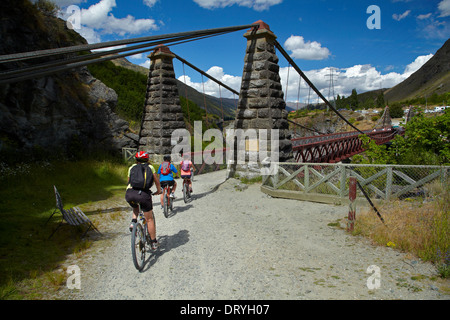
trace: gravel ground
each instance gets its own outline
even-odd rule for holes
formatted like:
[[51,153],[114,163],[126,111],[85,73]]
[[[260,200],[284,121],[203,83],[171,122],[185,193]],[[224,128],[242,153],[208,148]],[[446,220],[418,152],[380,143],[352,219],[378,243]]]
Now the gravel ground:
[[[148,260],[143,271],[139,272],[135,269],[131,257],[129,223],[132,211],[124,208],[118,213],[105,213],[103,220],[109,215],[120,216],[98,226],[104,235],[99,237],[92,234],[93,244],[82,257],[70,257],[66,264],[79,266],[81,274],[81,289],[61,289],[59,299],[180,300],[374,300],[396,299],[409,300],[449,300],[450,296],[441,288],[448,287],[448,281],[430,279],[437,274],[432,265],[387,247],[372,246],[368,240],[350,235],[341,228],[328,225],[341,219],[342,226],[348,213],[348,207],[270,198],[261,192],[257,184],[243,187],[236,179],[225,180],[225,170],[195,177],[193,202],[186,204],[182,201],[181,189],[177,190],[174,213],[166,220],[159,205],[155,209],[158,236],[161,246]],[[369,266],[377,266],[379,270],[379,288],[368,288],[375,274],[367,273]],[[102,204],[103,208],[126,207],[126,202],[122,199]]]

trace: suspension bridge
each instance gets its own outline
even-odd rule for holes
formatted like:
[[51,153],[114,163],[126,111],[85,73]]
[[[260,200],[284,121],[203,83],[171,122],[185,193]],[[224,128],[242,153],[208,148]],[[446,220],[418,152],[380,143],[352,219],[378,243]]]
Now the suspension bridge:
[[[319,163],[334,163],[342,161],[364,151],[359,135],[365,135],[379,144],[389,143],[396,135],[403,134],[401,130],[392,127],[388,107],[373,130],[362,131],[355,126],[334,107],[307,77],[280,44],[268,25],[262,21],[258,21],[253,24],[170,34],[43,50],[9,54],[0,56],[0,62],[3,66],[0,76],[0,85],[5,85],[46,76],[83,67],[91,64],[138,54],[151,52],[147,92],[145,98],[143,119],[139,136],[139,149],[145,150],[154,155],[170,154],[172,147],[171,136],[174,130],[186,128],[181,108],[172,59],[178,59],[184,65],[188,66],[219,85],[219,90],[223,88],[238,96],[233,129],[279,129],[279,146],[280,162],[294,159],[298,162]],[[189,42],[222,35],[246,29],[244,36],[247,40],[244,69],[240,93],[195,66],[177,54],[172,52],[169,47]],[[317,95],[323,103],[354,131],[323,134],[311,128],[306,128],[288,119],[285,97],[279,72],[277,51],[289,64],[289,69],[293,69]],[[309,136],[293,139],[292,128],[298,126],[310,132]],[[113,48],[108,51],[93,52],[94,49]],[[206,120],[208,122],[208,111],[205,103]],[[224,114],[222,105],[222,123]]]

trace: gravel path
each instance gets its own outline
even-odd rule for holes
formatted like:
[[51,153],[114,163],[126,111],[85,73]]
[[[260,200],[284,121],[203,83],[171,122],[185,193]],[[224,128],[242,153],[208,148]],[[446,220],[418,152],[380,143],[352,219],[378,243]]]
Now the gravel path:
[[[431,264],[418,261],[390,248],[373,246],[367,240],[349,235],[342,229],[327,225],[341,219],[342,226],[348,213],[348,207],[270,198],[261,192],[258,185],[244,186],[244,190],[239,190],[241,185],[236,179],[225,180],[225,170],[196,177],[194,184],[194,201],[185,205],[179,188],[173,215],[166,220],[158,204],[155,211],[160,248],[147,262],[143,272],[138,272],[134,267],[131,257],[129,223],[132,212],[128,209],[121,211],[118,219],[111,219],[107,224],[99,226],[104,236],[97,238],[82,257],[69,259],[67,265],[78,264],[81,272],[81,289],[63,290],[60,299],[101,299],[234,300],[275,300],[384,299],[418,299],[449,300],[450,296],[444,293],[440,286],[448,286],[448,281],[429,279],[437,274]],[[378,289],[369,289],[367,282],[372,273],[367,273],[367,269],[375,264],[380,270],[380,285]],[[115,203],[107,203],[111,207],[126,207],[125,201],[121,199]]]

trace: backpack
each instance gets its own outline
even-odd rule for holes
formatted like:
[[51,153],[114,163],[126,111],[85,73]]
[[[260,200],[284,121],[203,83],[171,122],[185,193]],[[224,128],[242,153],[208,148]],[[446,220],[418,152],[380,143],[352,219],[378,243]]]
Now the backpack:
[[189,171],[190,169],[189,160],[185,160],[182,162],[181,169],[184,171]]
[[143,164],[139,163],[132,167],[130,171],[130,185],[131,185],[133,189],[149,191],[153,184],[153,174],[151,169],[148,164],[148,163]]
[[171,170],[171,166],[170,162],[163,162],[161,165],[161,170],[160,170],[162,175],[166,175],[170,174]]

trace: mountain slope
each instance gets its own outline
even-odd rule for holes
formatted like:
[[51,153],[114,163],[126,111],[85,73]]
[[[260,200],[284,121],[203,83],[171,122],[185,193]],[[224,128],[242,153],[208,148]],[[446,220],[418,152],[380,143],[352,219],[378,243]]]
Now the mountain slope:
[[442,94],[450,91],[450,39],[445,42],[445,43],[428,62],[423,65],[419,70],[414,73],[408,78],[396,86],[390,89],[385,92],[385,99],[391,103],[404,100],[429,96],[435,93],[438,94]]

